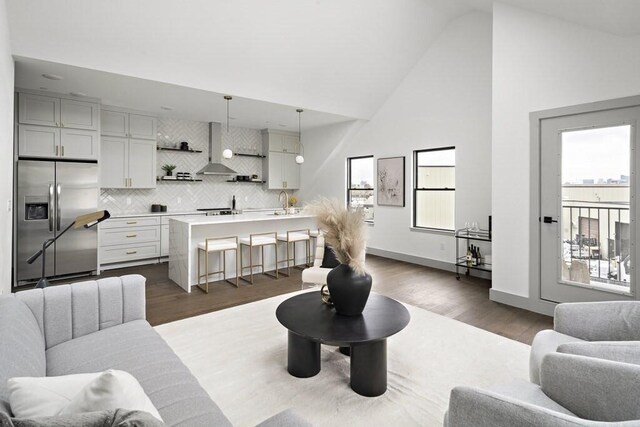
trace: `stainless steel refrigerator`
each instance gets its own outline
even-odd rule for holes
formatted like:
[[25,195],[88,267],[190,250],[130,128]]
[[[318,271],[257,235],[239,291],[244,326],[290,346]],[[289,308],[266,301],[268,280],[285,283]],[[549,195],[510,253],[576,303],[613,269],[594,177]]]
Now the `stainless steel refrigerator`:
[[[44,241],[53,238],[80,215],[96,211],[98,206],[99,188],[97,163],[51,161],[19,160],[17,164],[16,234],[17,238],[15,260],[16,281],[18,285],[29,283],[40,278],[42,270],[41,258],[30,265],[25,262],[31,255],[41,249]],[[97,226],[89,229],[71,229],[53,245],[47,249],[45,272],[47,277],[52,277],[83,273],[95,272],[98,268],[97,253]]]

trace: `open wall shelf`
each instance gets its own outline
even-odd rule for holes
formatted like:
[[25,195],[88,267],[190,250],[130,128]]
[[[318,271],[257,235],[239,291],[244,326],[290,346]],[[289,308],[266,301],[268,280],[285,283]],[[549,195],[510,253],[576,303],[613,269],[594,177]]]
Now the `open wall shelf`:
[[172,151],[188,153],[201,153],[204,151],[200,150],[195,150],[191,149],[187,150],[182,150],[178,148],[158,147],[157,146],[157,150],[160,151]]

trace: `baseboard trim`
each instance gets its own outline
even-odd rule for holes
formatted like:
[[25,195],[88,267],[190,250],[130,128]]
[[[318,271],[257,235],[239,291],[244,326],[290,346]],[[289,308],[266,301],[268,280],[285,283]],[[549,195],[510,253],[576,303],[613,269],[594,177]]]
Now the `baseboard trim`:
[[429,267],[447,271],[455,272],[455,265],[452,263],[415,256],[376,248],[366,247],[366,253],[369,254],[382,257]]
[[489,296],[492,301],[520,308],[549,316],[553,316],[556,304],[548,301],[534,301],[527,297],[521,296],[500,291],[492,288]]

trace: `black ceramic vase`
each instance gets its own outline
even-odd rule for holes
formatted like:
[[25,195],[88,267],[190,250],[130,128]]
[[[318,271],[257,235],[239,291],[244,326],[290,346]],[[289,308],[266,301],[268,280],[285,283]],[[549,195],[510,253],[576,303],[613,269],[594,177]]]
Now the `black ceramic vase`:
[[341,264],[329,272],[327,278],[327,284],[332,301],[335,309],[338,314],[348,316],[356,316],[361,315],[366,305],[371,290],[372,282],[372,277],[366,272],[362,275],[355,272],[352,268],[345,264]]

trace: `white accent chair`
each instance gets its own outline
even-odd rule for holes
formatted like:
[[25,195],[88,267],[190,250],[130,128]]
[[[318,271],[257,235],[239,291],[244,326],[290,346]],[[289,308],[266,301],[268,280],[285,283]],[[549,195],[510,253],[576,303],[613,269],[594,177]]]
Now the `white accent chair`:
[[302,271],[302,282],[321,286],[326,284],[326,280],[328,273],[332,270],[329,268],[323,268],[321,267],[324,255],[325,245],[324,237],[320,233],[316,238],[316,248],[313,262],[313,266]]

